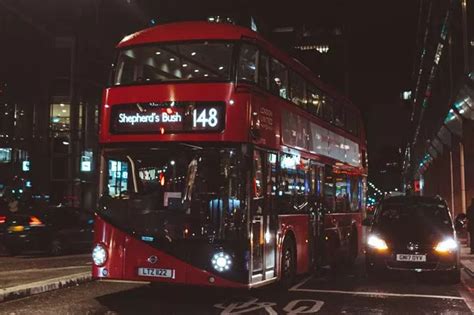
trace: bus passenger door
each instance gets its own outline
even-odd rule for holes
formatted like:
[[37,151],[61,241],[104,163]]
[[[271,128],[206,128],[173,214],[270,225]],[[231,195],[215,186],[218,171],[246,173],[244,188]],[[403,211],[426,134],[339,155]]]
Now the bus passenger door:
[[276,215],[274,212],[273,197],[275,193],[276,177],[276,162],[277,158],[277,154],[255,149],[253,156],[253,172],[252,179],[251,226],[251,283],[256,283],[275,278],[276,246]]

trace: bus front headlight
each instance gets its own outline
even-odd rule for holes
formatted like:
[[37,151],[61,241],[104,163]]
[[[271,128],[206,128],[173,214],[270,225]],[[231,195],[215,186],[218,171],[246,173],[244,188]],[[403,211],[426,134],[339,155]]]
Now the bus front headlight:
[[224,252],[221,252],[214,254],[211,261],[213,266],[216,271],[222,272],[230,269],[230,268],[232,264],[232,260],[230,256]]
[[96,266],[100,266],[104,265],[107,259],[107,252],[104,246],[100,244],[97,244],[94,248],[92,252],[92,257],[93,261]]

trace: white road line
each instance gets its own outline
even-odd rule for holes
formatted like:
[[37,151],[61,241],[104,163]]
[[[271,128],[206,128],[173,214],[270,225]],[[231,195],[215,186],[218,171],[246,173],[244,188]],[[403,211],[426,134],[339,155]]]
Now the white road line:
[[377,297],[406,297],[423,298],[440,299],[463,300],[465,298],[458,296],[451,296],[435,295],[413,294],[405,294],[385,292],[376,292],[354,291],[333,290],[315,289],[307,289],[291,288],[290,291],[297,292],[302,292],[323,293],[336,294],[359,295]]
[[296,290],[307,282],[314,277],[312,276],[310,276],[304,279],[300,282],[289,289],[289,291],[294,291]]

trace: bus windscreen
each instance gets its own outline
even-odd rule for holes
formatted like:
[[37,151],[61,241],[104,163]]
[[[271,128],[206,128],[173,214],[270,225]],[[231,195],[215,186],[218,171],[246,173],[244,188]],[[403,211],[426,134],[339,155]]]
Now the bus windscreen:
[[192,41],[173,44],[164,44],[148,45],[129,48],[120,51],[117,59],[117,63],[114,69],[112,85],[128,85],[152,83],[167,81],[207,81],[211,80],[222,81],[229,80],[232,60],[233,44],[230,43],[209,41],[199,42]]

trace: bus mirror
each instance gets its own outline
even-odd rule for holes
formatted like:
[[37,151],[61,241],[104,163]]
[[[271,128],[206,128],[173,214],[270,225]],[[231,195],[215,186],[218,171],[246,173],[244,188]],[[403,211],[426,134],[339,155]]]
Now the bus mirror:
[[362,222],[362,225],[365,226],[372,226],[373,222],[373,219],[369,217],[365,218]]

